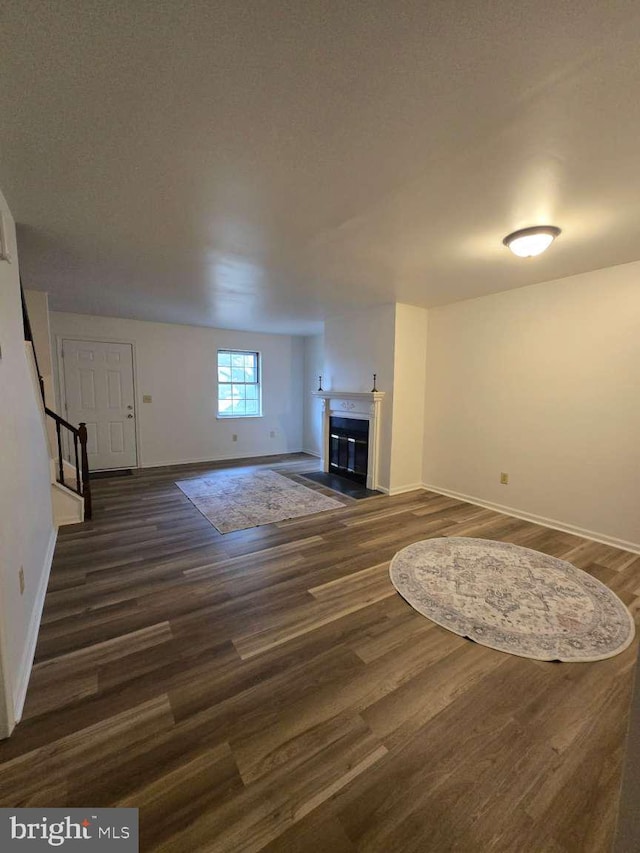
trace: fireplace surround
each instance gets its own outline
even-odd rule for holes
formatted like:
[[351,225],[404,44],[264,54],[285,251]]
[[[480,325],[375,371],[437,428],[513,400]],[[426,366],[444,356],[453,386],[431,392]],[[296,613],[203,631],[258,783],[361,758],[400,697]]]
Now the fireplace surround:
[[[380,444],[380,410],[386,392],[365,392],[323,391],[313,393],[314,397],[323,400],[323,410],[322,470],[326,472],[338,474],[365,484],[368,489],[375,490],[380,488],[378,481]],[[338,461],[346,461],[346,473],[331,465],[331,442],[340,452],[340,438],[354,438],[351,449],[342,445],[342,455],[338,457]],[[362,455],[364,445],[360,442],[366,433],[367,438],[366,451],[366,464]],[[353,423],[345,426],[345,421],[357,421],[355,428]],[[332,433],[332,419],[334,423],[334,428]],[[338,438],[332,439],[332,434]]]

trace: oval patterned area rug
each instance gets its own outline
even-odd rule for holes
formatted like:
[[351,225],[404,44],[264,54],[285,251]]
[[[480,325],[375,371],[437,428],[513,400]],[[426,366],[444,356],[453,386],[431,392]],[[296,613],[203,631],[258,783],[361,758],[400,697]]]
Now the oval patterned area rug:
[[420,613],[449,630],[494,649],[539,660],[593,661],[612,657],[628,647],[635,634],[634,621],[629,611],[618,597],[598,580],[567,562],[532,550],[507,543],[481,539],[452,537],[419,541],[401,550],[394,557],[390,566],[391,581],[402,597]]

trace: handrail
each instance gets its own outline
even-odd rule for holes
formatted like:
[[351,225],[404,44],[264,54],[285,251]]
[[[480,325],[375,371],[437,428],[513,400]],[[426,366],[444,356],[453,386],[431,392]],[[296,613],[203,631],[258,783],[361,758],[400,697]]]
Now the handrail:
[[[80,423],[79,427],[75,427],[57,413],[45,406],[45,414],[54,420],[56,427],[56,433],[58,449],[58,482],[82,496],[84,500],[84,518],[89,521],[92,516],[92,506],[87,449],[87,430],[85,421]],[[73,437],[73,445],[75,456],[75,485],[65,482],[61,428],[66,429]]]
[[31,344],[36,371],[43,403],[45,402],[45,393],[43,376],[40,371],[36,350],[27,307],[25,294],[21,277],[20,280],[20,290],[24,332],[24,339]]
[[45,410],[46,414],[63,427],[74,433],[79,433],[79,428],[74,426],[57,413],[50,409],[45,406]]

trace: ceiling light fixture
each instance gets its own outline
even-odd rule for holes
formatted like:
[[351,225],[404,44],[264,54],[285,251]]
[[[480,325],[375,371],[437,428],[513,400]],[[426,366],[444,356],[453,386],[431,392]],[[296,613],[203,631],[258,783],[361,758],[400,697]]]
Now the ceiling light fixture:
[[515,231],[504,238],[503,243],[506,246],[516,255],[520,257],[531,257],[539,255],[546,250],[557,236],[561,233],[561,229],[554,226],[536,226]]

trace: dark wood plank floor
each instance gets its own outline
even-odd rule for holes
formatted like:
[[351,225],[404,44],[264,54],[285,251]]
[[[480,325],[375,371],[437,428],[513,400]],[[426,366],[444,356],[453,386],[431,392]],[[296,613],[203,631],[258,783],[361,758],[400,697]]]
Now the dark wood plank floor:
[[[195,466],[94,482],[94,522],[61,529],[24,717],[12,738],[0,744],[0,806],[134,806],[140,808],[142,851],[293,851],[343,853],[358,851],[609,851],[620,783],[622,751],[636,644],[612,660],[583,664],[540,663],[503,654],[466,641],[419,616],[395,592],[388,579],[388,562],[398,549],[414,541],[438,535],[477,536],[517,543],[564,558],[606,582],[637,613],[640,593],[640,557],[427,492],[357,501],[342,496],[343,510],[220,536],[173,483],[217,466]],[[317,463],[301,455],[259,461],[294,478]]]

